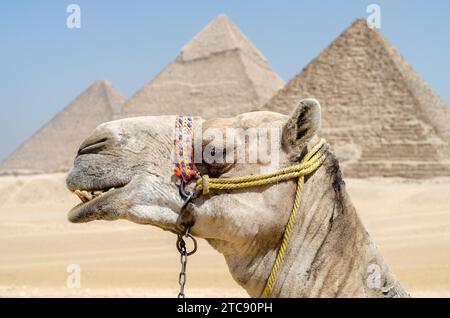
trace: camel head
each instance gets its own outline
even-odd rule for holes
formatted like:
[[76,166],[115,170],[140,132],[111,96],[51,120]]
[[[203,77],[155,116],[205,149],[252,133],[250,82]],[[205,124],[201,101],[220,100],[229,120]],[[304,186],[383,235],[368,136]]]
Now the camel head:
[[[71,222],[79,223],[100,220],[126,219],[136,223],[152,225],[179,234],[188,226],[192,235],[206,239],[213,247],[224,255],[233,278],[252,296],[260,296],[274,263],[293,204],[297,186],[295,180],[241,190],[213,190],[197,197],[184,209],[174,173],[174,141],[176,116],[152,116],[125,119],[102,124],[82,143],[67,179],[67,187],[79,196],[82,202],[70,211],[68,217]],[[338,163],[331,150],[326,150],[328,155],[320,167],[305,178],[299,212],[287,252],[271,296],[391,296],[406,295],[377,252],[347,196]],[[296,164],[317,144],[321,120],[319,103],[312,98],[300,102],[290,116],[269,112],[257,112],[245,113],[232,118],[220,118],[204,120],[198,117],[194,118],[196,165],[201,175],[225,178],[253,175],[276,170]],[[367,268],[380,269],[380,284],[372,288],[365,281],[369,279]],[[263,148],[270,156],[260,156]],[[195,181],[188,185],[192,192]]]
[[[227,241],[231,240],[246,239],[255,235],[263,228],[273,236],[273,231],[268,225],[278,226],[269,219],[280,217],[267,200],[262,198],[263,189],[258,189],[236,193],[221,193],[197,199],[190,212],[184,215],[179,213],[183,203],[173,171],[174,130],[175,116],[151,116],[118,120],[99,125],[80,147],[73,166],[67,178],[67,186],[84,201],[69,212],[69,220],[76,223],[97,220],[108,220],[125,219],[142,224],[150,224],[177,233],[181,231],[183,224],[188,223],[192,226],[192,233],[203,238]],[[310,99],[301,102],[291,118],[273,112],[259,112],[247,113],[231,118],[205,120],[196,117],[193,122],[202,127],[201,139],[196,138],[196,142],[202,142],[201,151],[213,155],[196,164],[199,171],[213,177],[246,175],[259,172],[271,164],[258,159],[251,163],[236,163],[226,158],[226,131],[234,131],[238,134],[246,134],[251,129],[267,128],[267,141],[274,144],[266,152],[277,151],[277,160],[286,161],[290,158],[297,158],[303,153],[309,140],[316,134],[320,124],[320,107],[317,101]],[[257,154],[258,143],[247,141],[246,154],[252,151]],[[216,132],[223,133],[223,139],[215,136]],[[280,138],[269,136],[274,130]],[[245,226],[242,218],[252,221]],[[216,154],[221,151],[222,161]],[[277,161],[277,166],[283,163]]]

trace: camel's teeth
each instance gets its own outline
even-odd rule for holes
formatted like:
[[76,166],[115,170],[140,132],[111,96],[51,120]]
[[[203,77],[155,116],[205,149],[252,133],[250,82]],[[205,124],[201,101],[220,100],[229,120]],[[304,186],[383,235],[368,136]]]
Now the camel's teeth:
[[96,198],[103,195],[104,193],[104,191],[99,190],[97,191],[92,192],[94,198]]
[[115,188],[110,188],[110,189],[106,191],[101,190],[89,191],[76,189],[74,192],[80,199],[83,203],[85,203],[92,200],[93,199],[103,195],[104,194]]
[[92,194],[84,190],[82,191],[81,192],[81,193],[86,199],[88,201],[92,200],[93,198]]
[[75,190],[74,192],[80,199],[83,203],[86,203],[88,201],[84,196],[80,190]]

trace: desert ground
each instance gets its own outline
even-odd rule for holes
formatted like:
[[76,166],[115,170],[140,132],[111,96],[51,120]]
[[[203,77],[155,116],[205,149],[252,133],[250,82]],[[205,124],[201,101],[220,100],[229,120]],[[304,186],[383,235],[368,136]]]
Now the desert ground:
[[[129,297],[176,297],[178,284],[179,257],[175,247],[175,235],[149,226],[138,225],[125,221],[106,222],[100,221],[85,224],[69,224],[65,214],[80,200],[65,189],[64,174],[44,175],[0,178],[0,297]],[[413,297],[450,297],[450,178],[438,178],[420,181],[414,180],[377,178],[373,179],[346,179],[347,188],[362,220],[394,272]],[[222,256],[215,251],[204,241],[200,241],[198,253],[189,258],[187,287],[186,292],[188,297],[247,297],[246,293],[232,280]],[[68,288],[66,282],[70,275],[67,271],[69,264],[78,264],[81,270],[81,288]]]

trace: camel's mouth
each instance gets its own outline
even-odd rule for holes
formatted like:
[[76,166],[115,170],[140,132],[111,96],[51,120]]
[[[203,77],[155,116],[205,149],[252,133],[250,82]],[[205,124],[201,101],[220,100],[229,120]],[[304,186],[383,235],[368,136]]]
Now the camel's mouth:
[[70,221],[76,223],[83,222],[87,222],[92,220],[97,219],[96,215],[100,215],[103,213],[102,209],[104,208],[106,203],[111,201],[112,197],[115,197],[125,186],[115,186],[110,188],[95,190],[90,190],[78,189],[74,188],[72,191],[82,202],[72,208],[69,212],[68,217]]
[[78,196],[80,200],[84,203],[88,202],[102,196],[110,191],[114,190],[115,188],[116,187],[112,187],[106,190],[93,190],[89,191],[78,189],[74,190],[73,193]]

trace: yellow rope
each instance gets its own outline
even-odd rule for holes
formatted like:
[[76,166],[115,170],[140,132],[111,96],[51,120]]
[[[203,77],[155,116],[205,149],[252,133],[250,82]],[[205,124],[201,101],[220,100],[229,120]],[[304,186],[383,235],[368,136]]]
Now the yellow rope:
[[297,187],[293,208],[288,220],[278,252],[273,267],[261,296],[261,297],[266,298],[270,296],[272,288],[277,277],[277,273],[285,255],[288,246],[289,240],[299,209],[304,181],[304,176],[309,174],[316,170],[323,162],[326,158],[326,154],[327,146],[325,146],[325,140],[321,139],[319,143],[314,146],[305,156],[299,164],[292,166],[270,173],[232,178],[211,178],[207,175],[204,175],[196,181],[196,193],[207,195],[211,189],[218,190],[231,190],[262,186],[298,178]]

